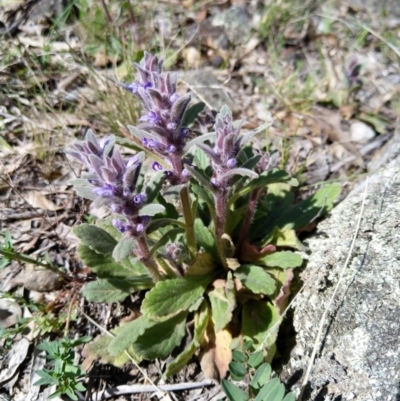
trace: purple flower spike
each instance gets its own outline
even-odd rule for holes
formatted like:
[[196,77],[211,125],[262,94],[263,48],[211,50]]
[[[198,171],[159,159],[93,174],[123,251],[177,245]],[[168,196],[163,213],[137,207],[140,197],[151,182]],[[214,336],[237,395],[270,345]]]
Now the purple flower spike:
[[129,235],[136,236],[143,235],[133,229],[138,223],[143,224],[143,216],[139,216],[139,211],[146,201],[146,194],[134,194],[140,174],[141,165],[144,159],[144,152],[140,153],[132,157],[127,161],[123,159],[118,149],[114,149],[115,138],[114,136],[98,141],[91,131],[86,136],[85,140],[80,143],[73,145],[68,153],[87,167],[90,173],[87,179],[87,187],[98,198],[96,199],[97,205],[105,205],[109,207],[112,212],[124,215],[126,219],[126,223],[117,219],[113,221],[114,226],[121,232],[129,232]]
[[93,191],[97,196],[105,198],[114,196],[116,192],[116,188],[113,185],[109,184],[105,184],[104,186],[95,188]]
[[[183,165],[181,161],[186,150],[185,145],[188,138],[189,129],[182,126],[183,118],[190,101],[190,96],[186,95],[182,96],[176,92],[177,86],[177,74],[165,73],[162,70],[163,61],[156,56],[146,52],[143,58],[139,64],[135,64],[137,71],[137,78],[135,82],[123,86],[141,100],[145,110],[139,119],[140,123],[137,128],[142,131],[140,135],[136,135],[142,142],[144,146],[157,156],[163,158],[173,169],[170,179],[171,183],[178,184],[183,170]],[[147,138],[143,131],[150,133]]]
[[132,226],[123,222],[122,221],[117,219],[113,219],[112,221],[112,225],[116,228],[117,228],[118,231],[122,233],[125,233],[132,229]]

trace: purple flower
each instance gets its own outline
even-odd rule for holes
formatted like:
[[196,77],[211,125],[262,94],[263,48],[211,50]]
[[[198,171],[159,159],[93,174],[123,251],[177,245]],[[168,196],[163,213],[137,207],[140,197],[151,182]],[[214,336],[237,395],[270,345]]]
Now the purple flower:
[[144,158],[143,152],[136,155],[124,161],[118,149],[114,148],[115,140],[114,136],[98,141],[90,130],[86,136],[84,141],[73,145],[67,152],[73,157],[86,165],[90,173],[86,183],[99,200],[97,204],[107,205],[112,212],[120,214],[126,217],[126,222],[117,219],[113,220],[113,224],[120,232],[127,233],[132,236],[138,236],[143,235],[145,228],[151,219],[147,216],[139,216],[139,212],[141,208],[145,203],[147,198],[145,194],[135,192],[141,168]]
[[[174,184],[178,184],[183,170],[183,165],[181,161],[184,154],[185,143],[188,137],[189,129],[182,126],[182,120],[190,101],[190,95],[181,96],[176,92],[177,86],[177,74],[165,73],[162,70],[163,61],[156,56],[146,52],[139,64],[135,64],[137,71],[137,81],[123,86],[141,100],[144,107],[144,112],[139,119],[140,123],[138,127],[142,132],[138,137],[146,148],[150,149],[156,155],[163,158],[171,167],[172,173],[169,178]],[[149,133],[148,138],[143,133],[143,131]]]
[[152,169],[155,171],[162,171],[164,169],[162,165],[161,164],[157,162],[153,162],[152,165]]

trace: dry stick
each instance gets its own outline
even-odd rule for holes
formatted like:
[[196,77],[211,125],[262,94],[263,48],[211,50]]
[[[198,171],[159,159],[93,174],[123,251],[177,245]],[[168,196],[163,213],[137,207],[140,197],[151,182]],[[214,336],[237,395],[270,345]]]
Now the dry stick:
[[[151,385],[122,385],[117,387],[109,389],[104,390],[96,394],[97,395],[91,399],[94,401],[98,401],[109,398],[121,395],[127,394],[131,394],[149,392],[154,392],[154,387]],[[216,384],[210,380],[207,381],[194,383],[185,383],[169,384],[159,385],[159,389],[166,391],[181,391],[195,389],[210,386]]]
[[[127,355],[130,360],[140,372],[149,383],[153,386],[153,390],[159,392],[158,396],[163,400],[165,399],[167,401],[172,401],[169,395],[164,391],[157,386],[147,375],[140,367],[137,363],[129,353],[128,351],[124,350],[125,355]],[[106,329],[101,326],[84,312],[81,309],[80,311],[86,319],[110,337],[115,338],[115,335],[114,335]]]
[[361,207],[357,224],[354,234],[352,242],[349,250],[348,255],[342,269],[339,279],[337,283],[334,291],[322,316],[320,323],[319,328],[316,339],[314,345],[313,350],[306,373],[305,377],[302,384],[302,388],[299,396],[298,401],[302,401],[303,394],[307,385],[312,368],[321,339],[323,329],[327,315],[333,303],[335,297],[337,293],[345,272],[347,268],[351,258],[357,237],[360,227],[366,199],[368,184],[368,177],[367,177],[365,186],[364,195]]

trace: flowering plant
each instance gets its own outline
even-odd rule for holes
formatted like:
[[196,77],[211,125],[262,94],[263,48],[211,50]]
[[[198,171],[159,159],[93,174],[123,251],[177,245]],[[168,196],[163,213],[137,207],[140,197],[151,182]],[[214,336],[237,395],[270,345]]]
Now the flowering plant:
[[[137,292],[141,301],[141,316],[114,329],[114,337],[100,337],[86,347],[87,354],[117,365],[124,364],[126,351],[136,360],[174,357],[165,370],[165,377],[180,371],[197,352],[206,375],[219,379],[225,376],[232,358],[231,348],[236,344],[251,341],[253,350],[263,350],[266,359],[271,359],[282,313],[286,307],[294,269],[303,263],[301,256],[292,250],[303,249],[295,233],[323,213],[329,211],[340,190],[338,185],[327,185],[309,198],[295,205],[291,188],[299,183],[284,171],[276,168],[268,153],[258,154],[251,146],[251,139],[263,128],[242,134],[243,121],[234,121],[230,110],[225,105],[217,114],[204,111],[204,104],[189,106],[191,97],[177,94],[177,76],[162,71],[162,60],[147,53],[137,66],[138,80],[123,86],[140,100],[145,110],[136,127],[129,126],[132,140],[111,137],[99,141],[90,130],[84,141],[75,144],[68,150],[68,154],[86,166],[88,173],[72,182],[78,194],[93,201],[96,206],[107,205],[113,218],[98,221],[95,225],[82,224],[73,229],[81,242],[78,249],[81,260],[97,275],[97,279],[86,284],[82,291],[87,300],[97,302],[120,302]],[[141,151],[126,161],[117,148],[117,144]],[[148,172],[143,172],[146,156],[153,160]]]

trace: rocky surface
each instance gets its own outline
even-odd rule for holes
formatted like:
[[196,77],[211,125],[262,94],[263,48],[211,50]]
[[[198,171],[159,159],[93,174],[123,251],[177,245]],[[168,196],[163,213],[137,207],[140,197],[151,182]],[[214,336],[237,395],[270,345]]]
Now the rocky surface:
[[[400,401],[400,233],[399,228],[400,206],[400,159],[397,158],[369,179],[364,211],[353,254],[340,282],[338,291],[325,321],[320,344],[303,400]],[[343,202],[334,209],[330,217],[320,224],[316,234],[305,243],[310,249],[309,261],[301,276],[304,286],[295,301],[294,326],[296,333],[296,344],[292,350],[289,362],[285,365],[281,376],[298,395],[309,362],[321,319],[337,284],[351,245],[364,195],[365,181],[357,186]]]

